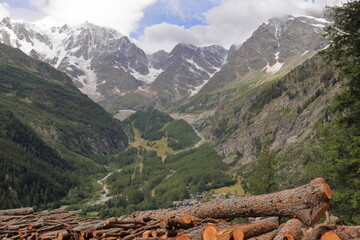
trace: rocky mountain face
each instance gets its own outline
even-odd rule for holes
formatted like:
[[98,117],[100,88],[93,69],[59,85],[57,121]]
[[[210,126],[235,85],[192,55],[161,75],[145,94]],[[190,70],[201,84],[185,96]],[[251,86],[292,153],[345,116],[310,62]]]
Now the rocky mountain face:
[[156,61],[161,52],[155,54],[153,62],[155,67],[164,70],[155,80],[152,85],[155,89],[160,89],[164,99],[163,101],[165,105],[166,102],[180,100],[187,96],[192,96],[198,93],[200,90],[215,73],[219,71],[226,59],[228,51],[223,48],[223,47],[215,45],[206,47],[197,47],[193,45],[180,43],[174,47],[174,49],[167,55],[162,54],[161,61]]
[[71,76],[75,85],[84,93],[96,101],[101,100],[112,94],[120,94],[127,91],[137,89],[142,83],[132,75],[141,74],[145,75],[149,73],[148,64],[148,60],[145,53],[134,44],[130,42],[130,40],[113,29],[99,27],[89,23],[86,23],[75,27],[71,27],[67,25],[60,27],[49,27],[44,25],[27,23],[12,21],[8,18],[4,18],[0,24],[0,41],[10,46],[18,48],[30,56],[48,63]]
[[310,17],[297,17],[287,16],[282,18],[274,18],[264,23],[253,33],[251,37],[240,46],[238,50],[233,50],[226,63],[222,68],[220,72],[214,76],[204,88],[202,88],[201,93],[207,93],[217,91],[223,88],[230,88],[239,85],[239,83],[247,81],[253,78],[257,75],[262,75],[261,78],[268,78],[285,71],[302,62],[306,59],[312,56],[327,45],[321,36],[323,28],[327,20]]
[[113,29],[101,27],[88,23],[73,27],[66,25],[59,27],[50,27],[43,25],[13,21],[6,17],[0,24],[0,42],[10,46],[18,48],[30,56],[48,63],[71,76],[75,85],[84,93],[97,102],[122,96],[128,93],[136,93],[148,95],[152,98],[160,97],[166,99],[176,93],[170,100],[178,100],[196,93],[214,73],[219,70],[226,58],[227,50],[219,46],[200,48],[191,45],[179,44],[170,54],[162,51],[148,56],[125,36]]
[[245,164],[255,160],[264,138],[270,138],[272,142],[271,149],[275,151],[284,151],[294,143],[298,143],[308,138],[314,129],[315,123],[324,117],[334,95],[339,90],[334,75],[316,54],[328,44],[321,38],[322,28],[327,21],[310,17],[294,17],[288,16],[280,19],[272,19],[260,26],[247,41],[242,44],[238,49],[234,47],[225,64],[196,95],[174,111],[181,116],[192,120],[207,138],[211,138],[216,144],[217,151],[226,157],[229,162],[236,161],[240,164]]

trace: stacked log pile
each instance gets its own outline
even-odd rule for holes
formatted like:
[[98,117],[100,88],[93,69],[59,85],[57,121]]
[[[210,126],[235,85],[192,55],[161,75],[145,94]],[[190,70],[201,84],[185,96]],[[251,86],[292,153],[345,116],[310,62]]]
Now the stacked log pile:
[[[145,239],[153,240],[162,239],[192,239],[197,240],[204,239],[245,240],[243,239],[258,240],[350,240],[360,239],[360,226],[347,226],[337,225],[340,219],[327,215],[325,223],[316,224],[327,211],[331,197],[331,191],[324,179],[316,179],[300,187],[275,193],[257,196],[250,196],[238,198],[218,200],[176,210],[163,209],[159,210],[135,212],[134,214],[103,220],[96,218],[79,218],[76,213],[62,212],[57,212],[42,214],[34,214],[32,208],[27,208],[7,210],[0,210],[0,239],[92,239],[136,239],[140,240]],[[250,217],[251,221],[247,223],[234,223],[232,219]],[[279,225],[281,218],[284,223]]]

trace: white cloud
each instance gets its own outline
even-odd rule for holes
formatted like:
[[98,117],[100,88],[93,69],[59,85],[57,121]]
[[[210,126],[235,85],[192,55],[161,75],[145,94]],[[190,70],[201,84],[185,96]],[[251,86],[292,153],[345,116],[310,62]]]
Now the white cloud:
[[179,16],[184,20],[186,18],[185,15],[181,9],[180,4],[180,0],[168,0],[166,1],[168,10],[170,14]]
[[137,28],[137,25],[143,16],[143,10],[157,0],[31,0],[31,3],[46,15],[46,21],[52,21],[60,23],[79,24],[83,23],[86,21],[102,26],[112,27],[118,30],[124,35],[128,35]]
[[320,14],[325,5],[333,5],[340,0],[318,0],[314,2],[302,0],[228,0],[222,0],[220,5],[213,8],[204,14],[207,26],[194,26],[188,29],[174,25],[164,23],[152,26],[146,28],[143,35],[139,37],[140,45],[148,52],[153,52],[157,50],[162,49],[169,51],[179,42],[191,43],[202,46],[213,44],[218,44],[228,48],[232,44],[243,43],[261,23],[273,17],[280,17],[286,15]]
[[9,5],[6,3],[2,2],[1,4],[0,2],[0,20],[6,17],[9,17],[10,15],[9,9]]

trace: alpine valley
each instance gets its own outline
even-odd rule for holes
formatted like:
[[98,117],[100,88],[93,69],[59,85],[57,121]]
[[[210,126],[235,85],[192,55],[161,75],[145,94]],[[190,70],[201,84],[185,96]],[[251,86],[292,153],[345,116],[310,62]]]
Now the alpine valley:
[[[81,25],[54,27],[4,18],[0,23],[0,114],[0,166],[7,173],[0,176],[0,208],[32,206],[42,209],[67,206],[71,209],[82,209],[84,213],[111,216],[141,210],[172,206],[177,201],[215,193],[235,194],[262,193],[297,186],[326,173],[318,169],[327,153],[321,139],[327,136],[325,125],[334,123],[335,115],[329,109],[334,103],[334,98],[343,88],[339,80],[339,70],[318,54],[329,46],[323,35],[327,20],[310,16],[285,16],[267,20],[241,45],[234,45],[229,49],[216,45],[200,47],[179,42],[170,52],[160,51],[148,55],[130,39],[113,29],[98,26],[87,22]],[[357,221],[348,211],[346,221]]]

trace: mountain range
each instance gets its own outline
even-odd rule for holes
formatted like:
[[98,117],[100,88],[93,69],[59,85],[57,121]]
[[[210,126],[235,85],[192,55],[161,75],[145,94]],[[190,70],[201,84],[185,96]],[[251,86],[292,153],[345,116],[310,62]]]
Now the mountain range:
[[107,100],[118,96],[122,96],[130,92],[143,92],[152,96],[161,91],[167,97],[174,95],[172,101],[195,94],[199,89],[225,62],[228,51],[221,46],[197,47],[187,44],[179,44],[169,53],[161,51],[148,55],[129,40],[129,38],[112,29],[101,27],[88,23],[73,27],[66,25],[59,27],[48,27],[44,25],[19,22],[4,18],[0,24],[0,42],[20,49],[31,57],[48,63],[72,77],[75,86],[95,101]]
[[[178,43],[170,53],[161,51],[148,55],[127,37],[113,29],[97,26],[88,22],[77,26],[48,27],[44,25],[15,21],[5,17],[0,24],[0,42],[20,49],[27,54],[32,57],[50,64],[59,70],[65,72],[72,78],[74,85],[96,102],[100,102],[103,106],[111,107],[113,102],[119,102],[118,98],[129,101],[135,94],[147,99],[155,105],[166,108],[176,105],[195,95],[200,91],[204,93],[222,88],[231,86],[237,82],[245,81],[262,71],[268,75],[273,75],[280,71],[284,71],[301,62],[325,46],[321,39],[321,29],[327,20],[307,16],[299,17],[286,16],[282,18],[271,19],[260,26],[248,40],[238,49],[234,48],[227,50],[220,46],[198,47],[190,44]],[[224,74],[216,74],[221,68],[223,72],[228,72],[226,78],[218,77]],[[115,103],[115,107],[122,107]],[[130,97],[125,96],[130,93]]]
[[[79,168],[73,161],[78,156],[91,166],[92,172],[104,171],[100,163],[93,160],[94,156],[115,154],[127,148],[129,135],[134,141],[137,132],[133,129],[135,122],[142,127],[144,137],[148,130],[148,123],[154,116],[153,108],[169,113],[172,118],[158,114],[162,118],[172,120],[158,126],[157,131],[150,132],[157,140],[166,141],[171,140],[174,147],[182,145],[179,136],[171,136],[170,130],[179,134],[186,127],[193,135],[192,128],[182,122],[180,127],[170,125],[173,119],[184,119],[195,127],[212,145],[217,153],[210,152],[214,159],[219,155],[237,171],[243,166],[256,160],[268,137],[271,141],[270,149],[280,157],[308,142],[311,138],[318,121],[332,121],[327,109],[332,103],[333,97],[340,89],[335,71],[327,66],[317,53],[329,44],[322,38],[323,28],[327,23],[326,19],[307,16],[286,16],[271,19],[263,23],[242,45],[233,45],[229,50],[217,45],[201,47],[183,43],[177,44],[169,53],[162,50],[148,55],[130,39],[115,30],[87,23],[77,26],[48,27],[44,25],[17,21],[6,18],[0,22],[0,42],[19,49],[26,54],[1,44],[1,61],[4,74],[1,80],[2,100],[0,104],[4,109],[11,109],[10,113],[4,112],[4,118],[14,118],[37,135],[46,146],[57,151],[69,164],[66,169]],[[112,114],[122,110],[149,110],[133,116],[134,122],[126,122],[126,135],[123,123],[117,121],[91,100],[95,101]],[[154,143],[136,139],[145,147],[152,149]],[[6,135],[4,139],[13,143],[23,145]],[[75,185],[75,180],[67,185],[63,192]],[[164,174],[169,177],[172,169],[167,169]],[[186,140],[186,134],[182,133],[181,138]],[[186,194],[186,185],[181,189]],[[133,169],[128,168],[130,177]],[[21,77],[16,79],[14,72]],[[155,190],[148,188],[149,193]]]

